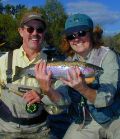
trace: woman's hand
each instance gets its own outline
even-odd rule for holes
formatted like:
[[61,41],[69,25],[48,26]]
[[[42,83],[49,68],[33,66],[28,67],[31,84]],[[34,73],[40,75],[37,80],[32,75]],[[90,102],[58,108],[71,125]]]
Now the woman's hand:
[[82,75],[80,71],[79,67],[76,66],[71,68],[67,71],[67,80],[63,79],[61,79],[63,83],[71,87],[77,91],[81,92],[82,91],[83,93],[83,89],[84,91],[87,87],[87,83],[86,85],[85,79]]
[[86,83],[85,79],[80,71],[79,67],[74,67],[70,68],[67,72],[67,80],[63,79],[61,79],[63,83],[71,87],[77,91],[86,98],[92,103],[94,103],[96,96],[96,90],[94,89],[89,88]]

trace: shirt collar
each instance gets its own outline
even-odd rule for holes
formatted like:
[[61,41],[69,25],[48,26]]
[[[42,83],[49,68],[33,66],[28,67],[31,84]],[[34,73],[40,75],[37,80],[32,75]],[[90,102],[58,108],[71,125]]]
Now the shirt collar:
[[73,59],[73,60],[86,62],[90,57],[91,55],[92,49],[87,55],[86,57],[83,57],[76,53],[74,54]]
[[[19,49],[19,56],[22,57],[26,57],[27,59],[26,53],[23,48],[22,45]],[[38,52],[38,54],[31,62],[35,61],[41,58],[41,52]]]
[[19,53],[17,54],[21,57],[23,57],[25,54],[23,47],[22,46],[19,48]]

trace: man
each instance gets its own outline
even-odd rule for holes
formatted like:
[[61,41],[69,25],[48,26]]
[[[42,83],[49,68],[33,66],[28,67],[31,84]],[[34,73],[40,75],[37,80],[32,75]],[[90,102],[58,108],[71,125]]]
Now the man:
[[[54,139],[55,137],[49,135],[48,132],[49,131],[46,126],[46,122],[45,121],[47,116],[45,111],[43,110],[44,106],[43,102],[46,105],[52,104],[57,106],[68,105],[69,103],[66,98],[66,97],[68,97],[61,93],[63,92],[61,87],[59,90],[60,93],[53,89],[51,93],[48,91],[45,95],[41,97],[41,94],[44,82],[40,82],[40,83],[36,80],[38,75],[40,74],[44,79],[43,73],[37,70],[36,71],[36,78],[26,77],[25,76],[15,81],[12,81],[13,77],[16,73],[16,66],[21,67],[23,68],[29,66],[29,65],[39,63],[40,59],[45,59],[46,61],[47,56],[41,51],[42,47],[41,46],[42,42],[43,42],[46,29],[46,23],[41,14],[33,12],[29,12],[24,15],[20,23],[20,26],[18,30],[21,37],[22,37],[23,43],[21,47],[20,48],[13,51],[13,54],[9,53],[6,54],[0,58],[0,64],[2,65],[0,68],[0,81],[1,85],[0,88],[1,97],[0,106],[0,132],[5,133],[10,132],[8,133],[12,133],[7,136],[13,136],[12,132],[13,133],[15,133],[15,137],[26,138],[24,139],[29,138],[40,139],[38,138],[50,139],[50,138]],[[31,105],[34,104],[37,103],[37,105]],[[41,101],[42,99],[42,103],[40,103]],[[31,108],[30,110],[30,106],[32,106]]]

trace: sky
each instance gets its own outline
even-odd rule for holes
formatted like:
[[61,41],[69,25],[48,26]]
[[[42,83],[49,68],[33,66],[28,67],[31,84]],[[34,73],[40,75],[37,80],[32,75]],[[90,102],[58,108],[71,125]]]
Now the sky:
[[[83,13],[88,15],[92,18],[95,25],[98,24],[103,28],[104,32],[104,34],[109,35],[114,35],[118,33],[120,33],[120,0],[59,0],[60,2],[63,6],[68,15],[70,15],[76,13]],[[39,6],[44,6],[46,0],[3,0],[1,1],[5,4],[10,4],[15,5],[22,4],[26,6],[26,7]]]

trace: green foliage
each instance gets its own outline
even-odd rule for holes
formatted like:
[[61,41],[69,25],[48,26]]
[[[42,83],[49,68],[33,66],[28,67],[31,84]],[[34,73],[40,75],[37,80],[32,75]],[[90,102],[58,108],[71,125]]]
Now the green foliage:
[[1,0],[0,1],[0,13],[2,13],[4,8],[2,3]]
[[15,41],[18,41],[17,27],[15,19],[10,15],[8,14],[2,15],[4,14],[0,14],[0,31],[1,29],[0,35],[0,39],[1,37],[0,43],[5,42],[5,43],[4,47],[1,47],[2,50],[13,49],[17,47],[15,46],[19,43]]
[[[20,36],[17,30],[18,29],[21,18],[25,12],[30,11],[37,11],[42,13],[47,23],[47,31],[45,37],[47,44],[54,46],[58,48],[59,48],[60,42],[62,37],[61,33],[64,29],[64,26],[67,15],[62,4],[57,0],[46,0],[46,3],[44,7],[37,7],[28,8],[23,5],[20,4],[15,6],[7,4],[8,5],[3,6],[2,1],[0,0],[0,40],[0,44],[4,44],[0,46],[0,50],[3,51],[9,51],[7,50],[18,48],[22,43]],[[111,47],[111,48],[116,50],[116,51],[120,52],[120,33],[114,36],[103,36],[103,38],[105,45]]]
[[120,33],[116,35],[113,37],[114,43],[115,41],[114,48],[114,49],[120,53]]
[[120,53],[120,33],[114,36],[106,36],[104,37],[104,41],[105,45],[111,48]]
[[5,45],[2,45],[0,48],[2,50],[8,51],[9,49],[13,49],[17,48],[22,44],[21,39],[18,33],[17,29],[19,26],[19,25],[21,18],[25,12],[30,11],[37,11],[42,13],[46,20],[48,28],[47,27],[46,38],[45,36],[47,44],[57,47],[59,47],[61,35],[61,31],[62,32],[64,28],[64,24],[67,16],[64,10],[64,8],[58,0],[46,0],[46,3],[44,7],[37,7],[27,8],[23,5],[19,5],[21,4],[15,6],[8,4],[3,7],[1,0],[0,1],[0,8],[2,9],[0,12],[0,30],[1,28],[0,37],[0,44],[4,42],[5,42]]
[[48,27],[48,31],[46,35],[47,41],[48,44],[53,45],[57,47],[59,47],[61,35],[61,31],[62,32],[64,28],[64,24],[67,17],[66,13],[65,12],[64,8],[58,0],[46,0],[46,3],[44,7],[44,14],[46,21],[47,19]]
[[3,51],[8,51],[12,49],[14,49],[20,47],[21,43],[21,39],[18,33],[18,24],[20,16],[20,14],[23,9],[24,12],[25,6],[21,5],[14,6],[12,5],[7,4],[3,9],[4,9],[2,13],[0,15],[0,31],[1,29],[0,36],[0,44],[5,43],[5,44],[0,47],[0,50]]

